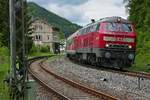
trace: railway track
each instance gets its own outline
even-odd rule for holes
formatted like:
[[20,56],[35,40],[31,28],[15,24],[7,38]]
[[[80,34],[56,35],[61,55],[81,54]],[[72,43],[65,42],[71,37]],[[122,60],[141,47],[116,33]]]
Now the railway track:
[[[112,96],[95,90],[85,86],[81,84],[68,79],[58,75],[55,73],[54,73],[47,69],[48,66],[47,66],[43,64],[45,60],[39,60],[34,62],[33,62],[28,69],[29,71],[35,79],[36,80],[41,83],[41,85],[45,87],[51,92],[55,93],[58,97],[61,100],[70,100],[74,99],[79,100],[87,98],[85,99],[87,100],[116,100],[118,99]],[[45,77],[46,76],[48,77]]]
[[[110,68],[106,68],[98,66],[91,65],[83,63],[80,63],[76,61],[72,61],[72,59],[71,62],[73,62],[73,63],[81,65],[85,67],[94,68],[98,70],[102,70],[115,73],[122,74],[135,77],[140,78],[146,78],[150,79],[150,73],[142,72],[136,72],[127,70],[123,70]],[[68,59],[67,58],[67,60],[68,60]]]
[[142,78],[149,78],[150,80],[150,73],[140,72],[135,72],[127,70],[124,70],[120,73],[126,74],[130,76],[132,76]]
[[[63,100],[71,100],[69,98],[62,94],[58,92],[53,88],[46,83],[45,82],[45,81],[40,78],[37,74],[38,73],[33,72],[31,68],[29,67],[35,62],[31,62],[33,63],[29,66],[28,70],[29,72],[37,82],[38,82],[45,88],[50,92],[52,92],[56,95],[58,99]],[[37,64],[36,64],[37,66],[39,65]]]

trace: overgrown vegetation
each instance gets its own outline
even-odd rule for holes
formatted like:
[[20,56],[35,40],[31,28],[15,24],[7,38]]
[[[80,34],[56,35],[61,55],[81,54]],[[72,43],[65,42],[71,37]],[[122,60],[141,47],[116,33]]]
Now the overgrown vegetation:
[[129,14],[129,20],[130,20],[135,23],[137,31],[137,48],[135,64],[131,69],[131,70],[144,71],[150,72],[150,0],[124,0],[125,4],[126,2],[126,7]]
[[31,50],[30,51],[29,55],[30,57],[35,56],[43,56],[52,54],[51,49],[50,47],[45,45],[46,46],[37,46],[33,45]]
[[4,78],[5,80],[7,73],[8,75],[9,65],[9,52],[8,48],[4,47],[0,47],[0,100],[9,100],[9,95],[8,88],[4,83]]
[[9,51],[7,47],[9,46],[9,16],[8,9],[9,11],[8,6],[8,0],[0,0],[0,100],[9,100],[9,94],[8,87],[4,84],[3,80],[4,80],[8,72],[9,68]]

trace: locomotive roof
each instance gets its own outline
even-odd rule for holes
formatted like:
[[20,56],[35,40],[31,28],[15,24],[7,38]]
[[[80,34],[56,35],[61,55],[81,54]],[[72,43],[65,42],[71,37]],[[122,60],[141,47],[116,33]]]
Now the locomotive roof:
[[114,17],[106,17],[99,20],[93,23],[88,24],[83,27],[82,28],[78,30],[70,36],[67,38],[70,39],[76,36],[77,34],[78,36],[78,33],[80,30],[92,25],[97,24],[101,22],[118,22],[119,19],[121,21],[119,22],[126,23],[133,23],[123,18],[116,16],[112,16]]
[[[106,17],[94,22],[93,24],[93,22],[88,24],[83,27],[84,28],[85,28],[94,24],[97,24],[101,22],[118,22],[119,19],[121,21],[119,22],[126,23],[133,23],[123,18],[116,16],[112,16],[114,17]],[[82,29],[82,28],[81,27],[81,29]],[[79,30],[80,30],[80,29],[79,28]]]
[[112,17],[108,17],[100,19],[99,23],[100,22],[118,22],[119,19],[121,21],[119,22],[127,23],[131,23],[131,22],[123,18],[116,16]]

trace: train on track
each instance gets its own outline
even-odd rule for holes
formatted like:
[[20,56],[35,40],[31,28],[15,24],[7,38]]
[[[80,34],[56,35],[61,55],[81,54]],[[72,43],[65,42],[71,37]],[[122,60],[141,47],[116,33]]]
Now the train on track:
[[129,67],[134,63],[136,46],[136,35],[135,28],[133,23],[127,20],[120,17],[108,17],[95,21],[93,19],[93,22],[85,26],[78,30],[70,36],[67,39],[66,51],[67,57],[75,59],[81,62],[83,62],[83,61],[93,65],[99,65],[107,67],[113,67],[121,69],[127,67]]

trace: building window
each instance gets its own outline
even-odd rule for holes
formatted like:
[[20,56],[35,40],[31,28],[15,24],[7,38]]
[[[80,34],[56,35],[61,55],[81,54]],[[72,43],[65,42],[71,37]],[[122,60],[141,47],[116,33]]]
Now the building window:
[[47,35],[48,41],[50,39],[49,35]]
[[40,41],[42,40],[42,36],[40,35],[35,35],[35,40]]
[[38,40],[38,35],[35,35],[35,40]]
[[42,38],[41,37],[43,36],[39,35],[39,39],[41,42]]
[[39,25],[39,29],[42,30],[43,30],[42,25]]
[[38,30],[38,26],[36,24],[34,28],[36,30]]

